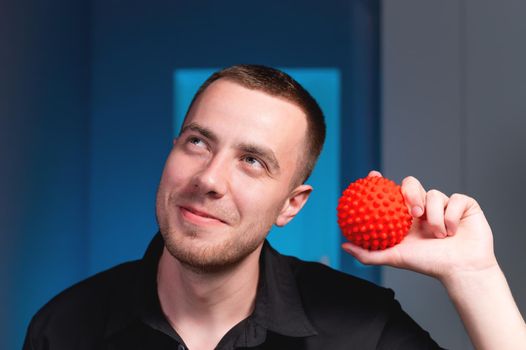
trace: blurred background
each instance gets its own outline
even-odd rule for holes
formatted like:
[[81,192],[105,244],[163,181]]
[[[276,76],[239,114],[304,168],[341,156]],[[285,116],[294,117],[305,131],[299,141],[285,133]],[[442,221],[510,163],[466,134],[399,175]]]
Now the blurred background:
[[0,349],[20,349],[29,319],[46,301],[71,284],[123,261],[140,258],[156,229],[154,207],[155,193],[164,162],[188,101],[195,89],[211,70],[238,63],[257,63],[283,68],[306,86],[320,102],[327,115],[328,143],[311,180],[317,190],[301,215],[285,228],[271,232],[270,240],[280,251],[323,262],[393,289],[406,311],[444,347],[454,349],[472,349],[459,319],[442,286],[431,278],[390,268],[367,268],[338,250],[341,237],[336,226],[335,206],[343,187],[375,168],[396,181],[413,174],[429,189],[466,193],[478,199],[494,231],[496,253],[523,315],[526,311],[525,236],[522,232],[525,189],[526,72],[525,67],[526,2],[518,0],[491,1],[487,0],[389,0],[268,1],[262,2],[218,1],[0,0]]

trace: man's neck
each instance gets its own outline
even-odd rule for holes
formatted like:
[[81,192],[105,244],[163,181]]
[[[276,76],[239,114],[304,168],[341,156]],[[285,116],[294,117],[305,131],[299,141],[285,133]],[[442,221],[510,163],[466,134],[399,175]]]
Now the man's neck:
[[157,279],[158,285],[158,293],[162,309],[170,324],[184,340],[190,349],[207,348],[213,348],[228,330],[251,314],[254,308],[257,287],[259,275],[259,258],[262,246],[236,265],[225,271],[210,273],[203,273],[194,271],[184,266],[164,248],[159,264]]

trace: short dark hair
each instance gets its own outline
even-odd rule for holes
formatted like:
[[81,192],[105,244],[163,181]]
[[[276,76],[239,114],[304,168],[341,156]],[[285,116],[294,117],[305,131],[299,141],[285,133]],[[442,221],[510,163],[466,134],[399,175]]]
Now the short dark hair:
[[277,69],[260,65],[251,65],[241,64],[228,67],[220,70],[212,74],[200,87],[194,96],[187,111],[187,115],[197,99],[206,89],[211,84],[215,81],[221,79],[225,79],[237,83],[246,88],[261,91],[273,96],[280,97],[295,104],[302,109],[306,116],[307,120],[306,147],[305,157],[303,162],[303,166],[295,178],[295,183],[304,183],[309,177],[321,152],[325,138],[326,130],[325,122],[323,112],[314,98],[295,80],[287,74]]

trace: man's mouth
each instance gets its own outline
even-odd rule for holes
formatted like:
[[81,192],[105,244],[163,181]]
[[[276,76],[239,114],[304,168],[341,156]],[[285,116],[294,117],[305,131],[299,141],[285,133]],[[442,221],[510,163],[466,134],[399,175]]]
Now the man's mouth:
[[204,211],[188,206],[179,206],[183,218],[192,223],[197,224],[217,224],[219,223],[226,224],[226,222],[215,216]]

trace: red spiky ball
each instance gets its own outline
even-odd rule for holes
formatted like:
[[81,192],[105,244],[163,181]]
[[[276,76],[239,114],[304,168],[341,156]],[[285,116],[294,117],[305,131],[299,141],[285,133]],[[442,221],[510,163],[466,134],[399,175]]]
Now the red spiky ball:
[[382,250],[400,243],[407,234],[412,224],[412,218],[407,208],[399,185],[389,179],[378,176],[369,176],[351,183],[341,196],[337,207],[338,215],[338,224],[347,240],[366,249],[373,250]]

